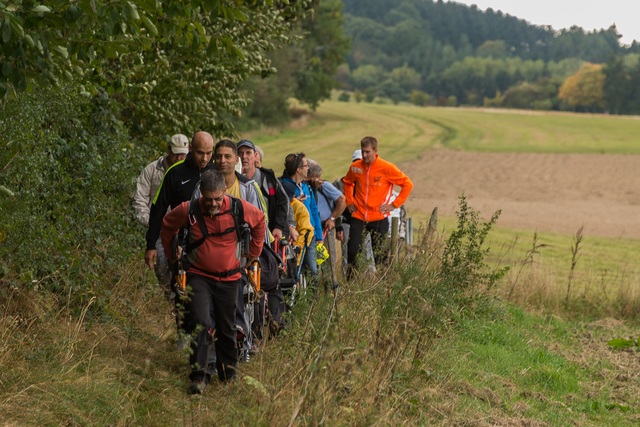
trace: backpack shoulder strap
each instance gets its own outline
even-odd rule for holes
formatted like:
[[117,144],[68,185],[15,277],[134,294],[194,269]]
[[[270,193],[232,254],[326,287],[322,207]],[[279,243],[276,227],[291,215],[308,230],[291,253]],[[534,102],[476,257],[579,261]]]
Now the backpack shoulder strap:
[[236,235],[240,241],[240,228],[244,222],[244,206],[242,206],[242,202],[237,198],[229,195],[229,200],[231,200],[231,205],[229,209],[233,218],[233,222],[235,225]]
[[[335,201],[325,193],[325,189],[324,191],[323,186],[322,184],[317,190],[318,194],[320,194],[325,200],[327,204],[331,210],[335,209]],[[316,194],[316,201],[318,201],[318,198]]]
[[[187,241],[185,251],[186,253],[190,253],[194,249],[201,245],[209,236],[208,230],[205,223],[199,204],[199,199],[191,199],[189,203],[188,216],[188,224],[186,228]],[[202,234],[202,238],[194,242],[190,242],[188,236],[191,225],[196,221],[200,226]]]
[[229,196],[231,203],[230,208],[231,214],[234,220],[236,233],[239,242],[242,240],[242,228],[245,223],[244,216],[244,209],[243,205],[239,199],[233,196]]
[[229,196],[231,200],[230,212],[234,220],[237,240],[242,256],[248,257],[250,240],[250,226],[246,223],[244,215],[244,207],[240,199],[238,199],[232,196]]

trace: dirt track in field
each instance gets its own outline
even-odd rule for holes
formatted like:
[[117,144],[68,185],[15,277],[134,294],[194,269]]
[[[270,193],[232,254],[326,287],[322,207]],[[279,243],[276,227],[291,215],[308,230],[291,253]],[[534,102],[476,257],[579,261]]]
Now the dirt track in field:
[[429,215],[434,207],[438,207],[440,216],[455,216],[459,195],[464,192],[471,206],[482,213],[482,218],[487,218],[499,208],[503,211],[497,225],[510,228],[574,234],[580,226],[584,226],[584,235],[611,237],[640,238],[640,155],[586,154],[551,154],[481,153],[454,151],[442,149],[424,154],[421,159],[400,166],[414,180],[414,188],[407,205],[408,210],[419,210]]

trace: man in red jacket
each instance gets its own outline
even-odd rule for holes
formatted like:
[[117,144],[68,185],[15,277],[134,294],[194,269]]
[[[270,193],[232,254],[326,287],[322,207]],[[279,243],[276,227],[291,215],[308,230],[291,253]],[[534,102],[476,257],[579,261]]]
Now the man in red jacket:
[[[343,180],[347,208],[352,215],[348,246],[348,277],[352,276],[356,263],[356,259],[362,245],[362,237],[365,230],[371,232],[375,261],[379,264],[386,259],[385,243],[389,228],[388,217],[393,210],[403,205],[413,187],[412,181],[393,164],[380,158],[378,154],[378,142],[375,137],[367,136],[360,141],[362,158],[353,162]],[[391,202],[394,186],[399,186],[401,190],[398,196]]]
[[[231,211],[231,199],[226,193],[226,185],[224,177],[218,170],[208,170],[202,174],[200,188],[202,196],[198,200],[202,215],[189,214],[189,202],[184,202],[168,213],[163,220],[161,236],[165,252],[172,255],[174,262],[178,255],[172,252],[172,240],[181,228],[190,224],[188,242],[194,245],[187,257],[190,265],[186,272],[189,292],[185,310],[185,333],[196,334],[191,344],[190,364],[191,368],[189,394],[201,394],[210,379],[210,373],[207,368],[208,332],[210,324],[210,305],[214,307],[217,368],[218,376],[221,381],[228,381],[234,378],[238,358],[234,325],[238,288],[241,282],[241,269],[257,258],[262,250],[266,228],[264,214],[251,204],[241,199],[245,221],[249,226],[251,237],[246,265],[240,265],[241,249],[236,230],[236,220]],[[204,221],[207,232],[205,237],[199,221]]]

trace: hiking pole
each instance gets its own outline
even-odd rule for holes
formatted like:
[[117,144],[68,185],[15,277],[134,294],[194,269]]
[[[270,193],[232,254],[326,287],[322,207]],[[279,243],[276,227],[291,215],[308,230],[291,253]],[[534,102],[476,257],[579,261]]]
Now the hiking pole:
[[299,263],[297,267],[296,277],[298,281],[299,283],[300,281],[300,277],[302,273],[302,271],[305,255],[306,257],[306,246],[305,246],[301,248],[301,249],[299,257]]

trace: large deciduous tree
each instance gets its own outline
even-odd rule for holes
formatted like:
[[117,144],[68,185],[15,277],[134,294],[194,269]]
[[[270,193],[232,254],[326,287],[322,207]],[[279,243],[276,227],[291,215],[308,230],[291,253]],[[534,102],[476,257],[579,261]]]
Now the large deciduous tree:
[[335,73],[338,66],[344,62],[350,48],[350,41],[346,36],[343,29],[344,19],[342,15],[343,3],[339,0],[322,0],[312,14],[302,22],[302,29],[305,35],[301,50],[304,55],[301,69],[296,73],[297,87],[294,93],[298,99],[307,103],[315,110],[321,100],[329,98],[332,89],[336,86]]
[[89,94],[104,90],[114,95],[123,106],[131,128],[137,136],[165,135],[178,128],[185,134],[200,128],[206,128],[220,134],[233,132],[230,117],[239,113],[248,102],[238,87],[251,75],[264,75],[274,72],[266,54],[278,42],[287,42],[292,25],[310,8],[313,0],[193,0],[189,1],[121,0],[79,0],[75,2],[52,0],[43,5],[27,0],[0,0],[0,95],[5,97],[27,89],[35,82],[57,83],[60,79],[77,77]]
[[577,109],[584,109],[588,111],[601,111],[604,107],[604,87],[605,77],[602,64],[594,64],[586,62],[582,66],[578,71],[566,79],[559,89],[558,98],[564,101],[570,106]]

